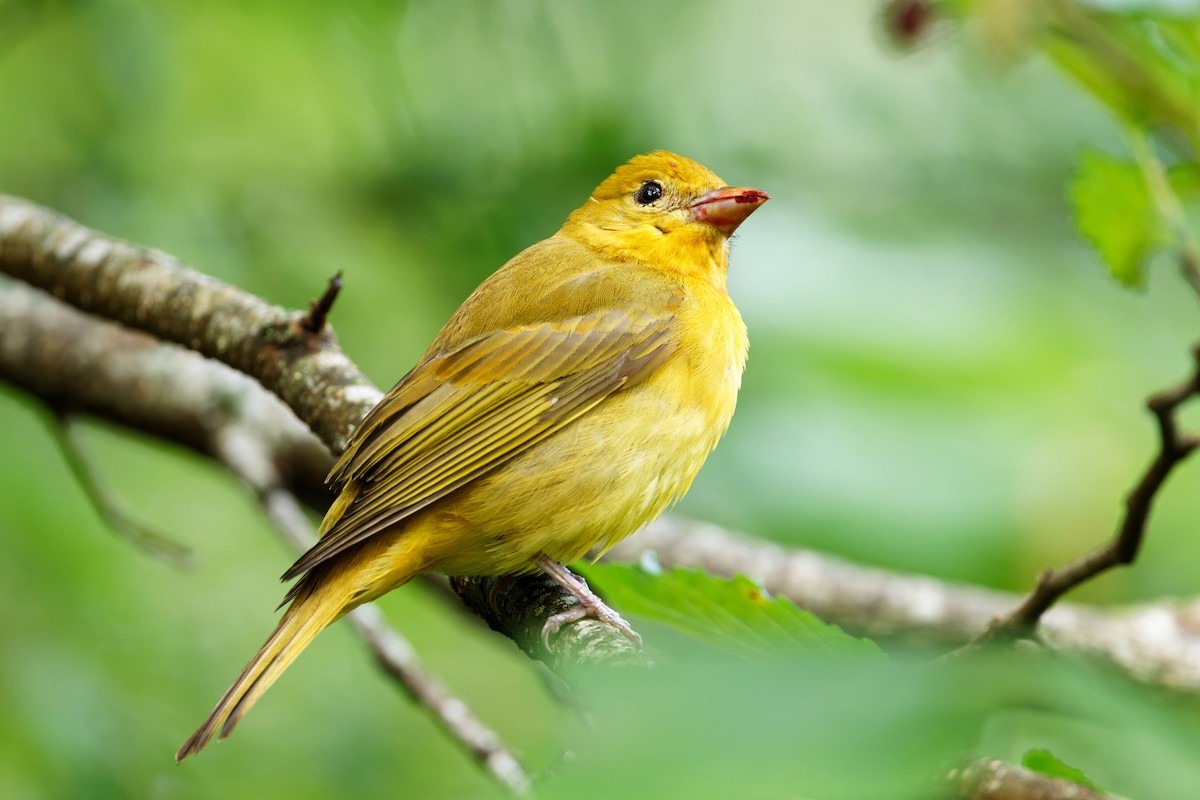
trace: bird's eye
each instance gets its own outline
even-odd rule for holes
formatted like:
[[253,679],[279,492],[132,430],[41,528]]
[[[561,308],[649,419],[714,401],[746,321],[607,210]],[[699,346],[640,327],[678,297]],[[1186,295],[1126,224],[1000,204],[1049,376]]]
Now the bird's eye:
[[635,201],[640,205],[646,206],[651,204],[662,198],[664,191],[662,186],[659,182],[651,180],[643,183],[636,192],[634,196]]

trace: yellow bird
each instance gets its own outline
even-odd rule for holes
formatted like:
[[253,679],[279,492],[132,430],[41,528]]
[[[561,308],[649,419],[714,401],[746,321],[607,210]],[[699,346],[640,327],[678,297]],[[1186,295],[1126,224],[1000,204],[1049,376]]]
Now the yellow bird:
[[285,573],[284,580],[299,578],[283,601],[290,604],[277,627],[202,724],[176,753],[178,761],[202,749],[217,733],[223,739],[320,630],[352,610],[429,571],[460,575],[494,575],[544,570],[581,600],[574,613],[547,621],[547,632],[584,615],[599,616],[636,638],[631,628],[563,567],[596,548],[603,551],[654,518],[685,493],[734,412],[748,345],[744,324],[726,289],[730,235],[769,195],[754,189],[728,186],[709,170],[681,156],[660,151],[633,158],[602,183],[555,235],[524,250],[478,287],[449,320],[419,362],[362,421],[328,478],[341,491],[320,526],[321,540]]

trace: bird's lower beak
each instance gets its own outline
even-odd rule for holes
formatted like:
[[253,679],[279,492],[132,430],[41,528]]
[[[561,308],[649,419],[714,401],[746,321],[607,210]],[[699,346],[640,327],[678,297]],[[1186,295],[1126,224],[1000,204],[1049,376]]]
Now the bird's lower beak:
[[708,224],[719,230],[726,236],[730,236],[750,214],[769,198],[766,193],[755,189],[740,187],[724,187],[700,196],[694,200],[690,207],[694,219]]

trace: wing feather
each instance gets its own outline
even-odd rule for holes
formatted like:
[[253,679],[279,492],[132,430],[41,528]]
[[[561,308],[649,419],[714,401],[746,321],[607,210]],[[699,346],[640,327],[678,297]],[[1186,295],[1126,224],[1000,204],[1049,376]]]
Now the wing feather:
[[675,352],[671,307],[658,313],[619,310],[588,314],[562,321],[526,326],[478,337],[448,352],[429,356],[388,393],[357,430],[328,480],[347,486],[322,524],[323,538],[283,575],[289,580],[395,524],[481,476],[569,425],[612,393],[643,379]]

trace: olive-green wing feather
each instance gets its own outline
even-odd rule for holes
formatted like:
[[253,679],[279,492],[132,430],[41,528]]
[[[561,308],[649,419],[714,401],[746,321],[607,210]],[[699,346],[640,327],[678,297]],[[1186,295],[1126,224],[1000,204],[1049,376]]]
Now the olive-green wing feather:
[[331,473],[330,481],[346,485],[322,525],[323,538],[284,574],[285,581],[295,577],[424,508],[562,429],[614,392],[639,381],[663,363],[675,349],[669,310],[657,313],[618,310],[496,332],[475,339],[449,352],[428,357],[403,379],[365,419]]

